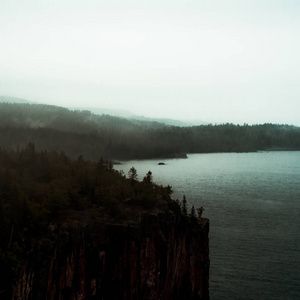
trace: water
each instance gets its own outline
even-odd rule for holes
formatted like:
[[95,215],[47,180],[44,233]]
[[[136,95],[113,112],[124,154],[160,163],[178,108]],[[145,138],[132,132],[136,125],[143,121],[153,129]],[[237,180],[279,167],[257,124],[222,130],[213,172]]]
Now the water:
[[172,186],[174,192],[173,199],[181,199],[185,194],[189,205],[193,204],[197,207],[203,206],[205,210],[202,216],[210,219],[210,300],[227,299],[300,299],[300,152],[263,152],[261,153],[195,154],[188,155],[188,159],[173,159],[161,160],[167,165],[157,166],[159,160],[140,160],[124,162],[123,165],[115,166],[117,170],[123,170],[126,175],[131,165],[136,168],[141,180],[150,169],[153,174],[153,179],[155,183]]

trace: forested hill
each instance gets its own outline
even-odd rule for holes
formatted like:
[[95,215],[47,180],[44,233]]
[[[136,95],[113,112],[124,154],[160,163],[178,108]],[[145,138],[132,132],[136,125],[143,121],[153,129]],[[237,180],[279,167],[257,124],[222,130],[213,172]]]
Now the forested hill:
[[245,152],[270,149],[277,149],[300,150],[300,128],[296,126],[267,124],[259,125],[245,125],[241,126],[232,124],[212,125],[206,125],[187,127],[168,126],[157,122],[132,121],[106,115],[96,115],[86,111],[71,111],[65,108],[47,105],[0,103],[0,147],[6,149],[23,149],[29,142],[34,143],[36,150],[52,150],[63,151],[72,158],[77,158],[81,155],[86,159],[98,161],[101,156],[114,159],[153,158],[173,157],[181,153],[237,152]]

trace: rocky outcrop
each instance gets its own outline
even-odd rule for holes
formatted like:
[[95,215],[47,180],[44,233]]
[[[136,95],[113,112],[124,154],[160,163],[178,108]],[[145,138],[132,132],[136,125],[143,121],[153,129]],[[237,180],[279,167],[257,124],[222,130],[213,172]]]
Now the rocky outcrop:
[[209,221],[205,219],[193,220],[183,216],[168,212],[154,214],[146,213],[141,216],[139,222],[123,224],[115,224],[105,221],[70,230],[62,227],[53,229],[54,239],[45,239],[36,244],[33,248],[29,259],[23,267],[21,274],[13,289],[13,299],[47,299],[51,300],[74,299],[177,299],[209,299],[208,281],[209,273],[209,254],[208,241]]

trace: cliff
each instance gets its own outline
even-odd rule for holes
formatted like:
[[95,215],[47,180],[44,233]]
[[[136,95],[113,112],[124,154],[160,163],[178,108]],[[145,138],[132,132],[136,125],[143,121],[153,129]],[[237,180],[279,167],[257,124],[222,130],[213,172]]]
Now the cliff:
[[0,298],[4,300],[13,299],[31,300],[40,299],[56,300],[87,299],[208,299],[208,272],[209,268],[208,235],[209,225],[208,220],[201,218],[203,208],[198,208],[198,219],[195,215],[195,208],[187,215],[185,195],[182,202],[171,200],[172,190],[170,186],[165,187],[154,184],[151,171],[148,172],[141,182],[136,180],[137,172],[135,168],[131,168],[127,178],[123,172],[114,170],[111,162],[101,159],[96,163],[84,160],[81,155],[75,162],[62,153],[44,151],[40,152],[35,151],[35,146],[31,142],[26,149],[11,151],[0,150]]
[[209,275],[209,254],[208,239],[209,223],[207,219],[193,220],[180,214],[170,211],[157,213],[141,213],[139,220],[129,223],[112,223],[102,220],[86,225],[75,225],[71,228],[67,224],[49,226],[49,238],[45,238],[35,243],[29,255],[29,259],[24,263],[17,281],[14,286],[12,299],[18,300],[43,299],[55,300],[72,299],[172,299],[209,299],[208,281]]

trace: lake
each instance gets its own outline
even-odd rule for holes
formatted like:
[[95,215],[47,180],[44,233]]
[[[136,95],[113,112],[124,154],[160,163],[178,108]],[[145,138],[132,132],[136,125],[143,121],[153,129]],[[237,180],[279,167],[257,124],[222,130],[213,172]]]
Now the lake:
[[[116,165],[115,169],[122,170],[127,174],[130,167],[134,166],[137,169],[140,181],[150,169],[156,184],[171,185],[173,190],[173,199],[181,199],[185,195],[190,206],[193,204],[197,207],[203,206],[205,210],[202,216],[210,219],[210,300],[227,299],[300,299],[300,151],[281,151],[279,152],[241,153],[189,154],[188,159],[134,160],[125,162],[121,165]],[[163,161],[166,165],[157,165]]]

